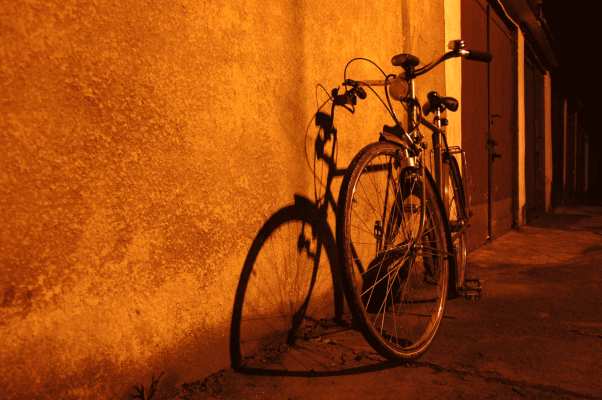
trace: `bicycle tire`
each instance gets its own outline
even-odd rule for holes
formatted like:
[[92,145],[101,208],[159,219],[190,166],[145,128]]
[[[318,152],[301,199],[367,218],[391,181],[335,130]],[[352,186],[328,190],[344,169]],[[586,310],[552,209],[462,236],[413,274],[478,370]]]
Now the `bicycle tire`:
[[[449,283],[450,237],[442,202],[428,171],[419,176],[417,168],[406,166],[401,146],[388,142],[377,142],[364,147],[354,158],[346,172],[339,197],[339,207],[337,215],[337,240],[342,268],[345,293],[354,320],[365,338],[377,352],[390,359],[415,359],[425,352],[437,333],[444,311]],[[384,198],[376,207],[368,200],[364,209],[359,205],[364,203],[360,192],[366,192],[367,184],[373,184],[374,192]],[[425,222],[421,237],[412,238],[421,231],[415,224],[416,211],[424,206]],[[385,189],[382,193],[378,188],[378,179]],[[376,172],[386,170],[386,177],[381,174],[375,177]],[[371,306],[373,298],[381,303],[377,306]],[[424,204],[421,196],[416,195],[426,191]],[[363,213],[374,215],[363,218]],[[371,246],[375,249],[374,254],[369,250]],[[389,196],[389,187],[394,188]],[[393,199],[389,205],[389,197]]]
[[445,191],[446,197],[445,203],[447,208],[447,213],[450,227],[452,244],[454,249],[455,257],[455,287],[456,291],[464,286],[464,282],[467,262],[467,234],[466,227],[468,219],[467,205],[467,201],[463,183],[457,159],[451,154],[447,153],[444,159],[448,169],[448,174]]
[[[263,367],[267,358],[273,358],[294,345],[294,341],[303,337],[303,325],[310,316],[313,321],[323,318],[341,319],[343,309],[343,301],[336,261],[336,246],[333,234],[312,203],[304,198],[298,198],[295,203],[279,210],[266,221],[257,234],[245,259],[235,296],[230,329],[230,359],[232,368],[236,370]],[[303,269],[305,258],[314,263],[308,269]],[[316,299],[311,297],[318,289],[322,298]],[[330,272],[324,271],[326,262],[330,268]],[[288,248],[278,249],[281,245]],[[290,277],[297,281],[292,283]]]

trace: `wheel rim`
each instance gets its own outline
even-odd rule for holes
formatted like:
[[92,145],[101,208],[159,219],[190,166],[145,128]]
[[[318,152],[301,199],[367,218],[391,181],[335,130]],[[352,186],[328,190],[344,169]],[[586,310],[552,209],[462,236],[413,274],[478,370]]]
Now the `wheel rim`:
[[465,273],[467,258],[467,245],[466,236],[464,199],[459,196],[463,196],[462,190],[459,186],[459,182],[454,182],[454,176],[451,174],[460,174],[457,165],[451,159],[448,162],[449,167],[447,181],[445,187],[445,200],[450,227],[452,231],[452,243],[454,247],[456,266],[456,287],[462,287],[464,282]]
[[422,193],[423,187],[422,178],[415,169],[404,168],[395,152],[385,152],[366,160],[363,165],[357,165],[363,171],[350,180],[351,190],[346,227],[349,253],[353,254],[347,269],[355,294],[355,304],[364,323],[365,336],[390,356],[412,357],[424,351],[434,336],[442,316],[447,288],[447,257],[444,244],[444,231],[440,215],[435,208],[434,194],[428,185],[426,204],[426,220],[422,235],[418,237],[421,213],[423,205]]

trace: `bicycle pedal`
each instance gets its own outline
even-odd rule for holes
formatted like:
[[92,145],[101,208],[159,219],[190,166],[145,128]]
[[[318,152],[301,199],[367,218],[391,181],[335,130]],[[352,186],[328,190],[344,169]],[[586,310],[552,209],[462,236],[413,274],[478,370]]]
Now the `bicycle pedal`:
[[480,300],[482,293],[482,288],[481,283],[479,279],[465,279],[464,285],[460,290],[461,295],[467,300],[476,301]]
[[470,279],[465,279],[464,282],[464,288],[469,289],[475,289],[480,291],[482,288],[481,282],[480,279],[476,278],[472,278]]
[[462,294],[466,301],[467,300],[472,301],[476,301],[480,300],[482,296],[481,291],[482,290],[472,290],[468,289],[470,290],[462,290]]

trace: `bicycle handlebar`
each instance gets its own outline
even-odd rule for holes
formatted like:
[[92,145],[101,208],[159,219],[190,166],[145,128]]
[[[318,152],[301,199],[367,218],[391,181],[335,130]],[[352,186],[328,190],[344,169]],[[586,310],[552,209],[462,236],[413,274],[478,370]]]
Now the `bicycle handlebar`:
[[428,72],[441,63],[449,59],[459,57],[464,57],[469,60],[488,63],[493,59],[491,53],[482,51],[459,49],[455,49],[448,52],[435,61],[413,71],[406,71],[406,76],[408,73],[413,77],[419,76]]
[[366,98],[366,91],[361,87],[384,86],[388,86],[389,90],[393,87],[395,88],[391,94],[394,99],[401,101],[407,94],[408,87],[413,79],[430,71],[442,62],[452,58],[463,57],[469,60],[488,63],[492,60],[492,56],[490,52],[464,49],[464,41],[460,40],[454,40],[449,43],[450,50],[434,61],[419,68],[415,68],[419,62],[418,58],[410,54],[399,54],[393,57],[391,61],[393,65],[400,66],[404,69],[404,73],[397,75],[392,74],[387,76],[385,80],[358,80],[346,79],[343,84],[347,87],[349,84],[353,88],[340,95],[338,91],[333,93],[334,104],[345,106],[349,105],[354,106],[357,102],[357,96],[361,99]]
[[482,62],[488,63],[492,60],[492,56],[491,53],[487,52],[472,50],[470,50],[464,57],[467,59]]

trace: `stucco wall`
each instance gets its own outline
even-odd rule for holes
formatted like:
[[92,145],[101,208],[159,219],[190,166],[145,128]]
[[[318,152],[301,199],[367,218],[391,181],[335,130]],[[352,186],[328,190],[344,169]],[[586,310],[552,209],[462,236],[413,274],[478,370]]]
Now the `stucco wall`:
[[[298,193],[311,197],[314,181],[305,161],[305,128],[315,109],[315,83],[331,88],[341,82],[344,63],[353,56],[367,56],[387,68],[392,54],[410,50],[426,61],[443,49],[443,0],[425,3],[418,1],[345,2],[345,6],[321,1],[95,1],[2,1],[0,17],[0,217],[0,398],[102,398],[125,395],[135,383],[146,382],[151,374],[166,371],[162,384],[174,386],[228,365],[228,328],[235,288],[248,247],[264,220]],[[352,118],[347,115],[340,120],[340,166],[345,166],[358,149],[375,138],[378,130],[387,119],[373,98]],[[420,83],[444,92],[444,72],[442,68]],[[367,67],[354,70],[363,77],[375,71]]]
[[[461,96],[462,88],[461,58],[448,60],[445,64],[445,77],[446,95],[456,98],[459,102],[459,109],[455,112],[447,112],[447,116],[449,123],[446,131],[448,144],[451,146],[461,146],[462,142],[462,136],[461,132],[462,122],[462,100]],[[461,0],[444,0],[445,22],[445,38],[443,52],[448,50],[447,46],[450,41],[455,40],[462,39],[461,28]]]

